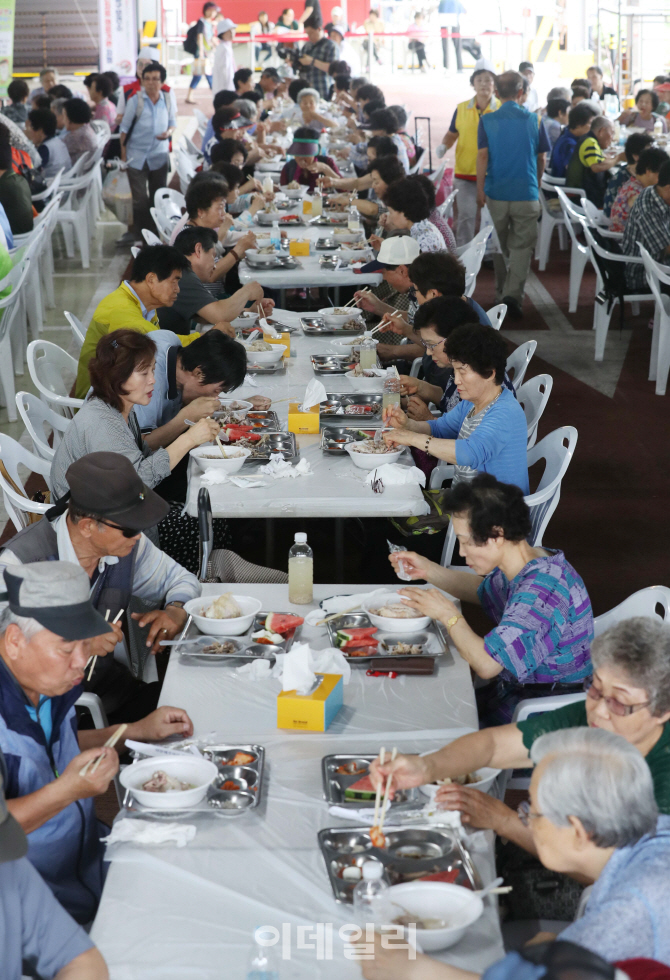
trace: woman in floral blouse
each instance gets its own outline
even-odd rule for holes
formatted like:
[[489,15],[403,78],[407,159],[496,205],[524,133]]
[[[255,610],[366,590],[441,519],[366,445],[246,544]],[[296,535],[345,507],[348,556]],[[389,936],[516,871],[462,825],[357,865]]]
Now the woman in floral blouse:
[[430,222],[431,208],[424,189],[419,182],[409,177],[395,182],[388,187],[383,199],[388,211],[387,230],[407,230],[418,243],[422,252],[444,251],[445,247],[444,239],[436,227]]
[[642,190],[657,183],[659,170],[668,157],[665,151],[656,147],[650,147],[642,152],[635,167],[635,175],[623,184],[619,190],[611,210],[611,221],[610,230],[614,232],[623,233],[628,216],[633,205]]

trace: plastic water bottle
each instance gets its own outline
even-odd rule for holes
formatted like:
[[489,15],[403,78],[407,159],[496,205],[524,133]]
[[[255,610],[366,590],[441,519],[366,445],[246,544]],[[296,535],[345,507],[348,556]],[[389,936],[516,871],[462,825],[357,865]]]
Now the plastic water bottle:
[[288,601],[293,604],[307,604],[313,602],[313,551],[307,543],[307,535],[303,532],[297,532],[294,539],[296,543],[289,549],[288,568],[289,581],[288,586]]
[[347,224],[349,232],[357,232],[361,230],[360,216],[359,212],[355,204],[352,203],[348,209],[348,220]]
[[383,879],[383,865],[376,861],[366,861],[362,867],[363,878],[355,886],[353,893],[354,917],[359,927],[364,927],[368,924],[379,926],[390,924],[393,917],[388,885]]
[[246,980],[279,980],[279,963],[278,950],[273,947],[266,947],[255,941],[249,961],[248,970],[246,976]]
[[281,247],[281,234],[278,221],[273,221],[271,231],[271,245],[274,247],[275,251],[279,251]]
[[661,117],[657,117],[653,128],[653,132],[655,139],[663,135],[663,122]]
[[367,331],[364,334],[364,341],[359,345],[360,365],[362,370],[368,369],[376,367],[377,359],[376,344],[372,338],[371,332]]

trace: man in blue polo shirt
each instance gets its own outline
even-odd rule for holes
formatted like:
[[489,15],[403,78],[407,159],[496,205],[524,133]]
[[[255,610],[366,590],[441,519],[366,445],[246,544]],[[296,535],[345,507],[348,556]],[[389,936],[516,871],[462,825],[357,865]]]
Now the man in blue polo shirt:
[[25,834],[7,810],[4,795],[7,773],[4,758],[0,750],[0,976],[5,980],[19,980],[24,974],[23,964],[32,972],[35,968],[44,980],[108,980],[108,971],[101,955],[84,931],[62,907],[26,857],[28,846]]
[[536,240],[540,208],[539,199],[539,181],[544,170],[545,154],[550,148],[546,130],[538,122],[537,116],[528,112],[519,102],[524,93],[524,80],[518,72],[507,71],[496,78],[496,93],[502,105],[497,111],[480,117],[478,133],[477,180],[478,205],[488,205],[503,254],[494,256],[496,279],[496,301],[506,303],[510,316],[521,318],[525,285]]

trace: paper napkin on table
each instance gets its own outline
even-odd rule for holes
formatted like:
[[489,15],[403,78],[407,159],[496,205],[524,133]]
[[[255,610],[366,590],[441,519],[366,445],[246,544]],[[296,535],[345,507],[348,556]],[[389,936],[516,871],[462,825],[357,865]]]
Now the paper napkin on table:
[[324,385],[315,378],[308,383],[300,410],[306,412],[316,405],[321,403],[327,400],[327,394]]
[[365,477],[364,482],[371,485],[376,479],[381,479],[385,486],[404,485],[414,484],[425,487],[426,479],[425,473],[415,466],[407,466],[394,463],[386,463],[367,473]]
[[[371,824],[374,816],[374,808],[369,808],[351,809],[341,806],[333,805],[329,807],[329,814],[340,818],[347,819],[367,824]],[[385,811],[386,815],[384,823],[389,824],[393,822],[393,815],[388,812],[391,806],[391,801],[387,800]],[[380,800],[379,815],[382,813],[382,800]]]
[[351,667],[342,653],[334,648],[312,651],[307,643],[298,643],[286,654],[278,654],[272,672],[272,677],[281,680],[283,690],[296,690],[299,694],[306,693],[315,686],[315,673],[329,673],[342,675],[344,686],[349,683],[351,676]]
[[259,468],[258,472],[265,474],[275,479],[290,478],[295,478],[312,474],[311,464],[303,457],[294,467],[289,461],[284,459],[282,453],[272,453],[268,464]]
[[229,476],[222,470],[212,469],[208,469],[201,475],[201,485],[206,486],[211,486],[232,483],[236,486],[243,488],[263,487],[268,485],[266,481],[248,477]]
[[237,676],[247,677],[253,680],[262,680],[267,679],[270,675],[272,665],[270,661],[265,659],[257,659],[237,668],[235,672]]
[[193,840],[196,834],[196,826],[177,823],[166,823],[141,819],[124,818],[115,822],[109,835],[100,840],[109,845],[118,843],[129,842],[146,845],[158,845],[166,843],[174,843],[179,847],[184,847],[188,843]]
[[276,329],[275,327],[268,322],[266,318],[262,317],[259,321],[259,326],[262,328],[263,334],[266,334],[270,336],[274,339],[278,339],[280,337],[280,333]]

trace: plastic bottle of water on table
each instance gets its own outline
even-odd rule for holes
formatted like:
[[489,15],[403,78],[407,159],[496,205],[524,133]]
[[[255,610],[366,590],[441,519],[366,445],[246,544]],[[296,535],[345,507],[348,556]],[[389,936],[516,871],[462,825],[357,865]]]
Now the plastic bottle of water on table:
[[246,980],[279,980],[279,953],[277,948],[273,947],[263,946],[256,940],[252,949],[248,964],[248,968],[246,976]]
[[362,867],[363,877],[355,886],[353,893],[354,916],[357,926],[364,928],[369,924],[379,927],[391,923],[393,916],[393,907],[390,899],[389,886],[383,879],[384,866],[378,861],[366,861]]

